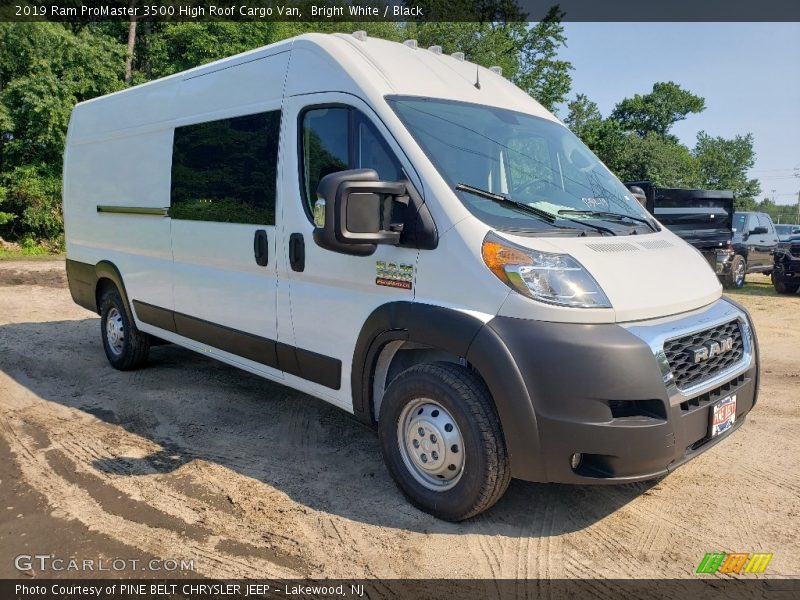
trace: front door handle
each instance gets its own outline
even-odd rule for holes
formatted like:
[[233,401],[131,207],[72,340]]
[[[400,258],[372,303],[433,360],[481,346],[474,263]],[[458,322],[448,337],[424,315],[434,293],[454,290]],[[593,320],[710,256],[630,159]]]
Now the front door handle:
[[305,262],[305,249],[304,238],[301,233],[291,233],[289,241],[289,259],[291,268],[295,271],[300,272],[304,272]]
[[268,266],[268,239],[266,230],[256,230],[254,238],[254,254],[256,263],[260,266]]

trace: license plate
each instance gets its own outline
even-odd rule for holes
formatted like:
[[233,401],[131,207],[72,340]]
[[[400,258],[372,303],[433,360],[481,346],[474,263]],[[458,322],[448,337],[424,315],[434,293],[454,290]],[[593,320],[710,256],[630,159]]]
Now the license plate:
[[735,422],[736,414],[736,395],[734,394],[721,400],[714,405],[711,414],[711,437],[715,437],[731,428]]

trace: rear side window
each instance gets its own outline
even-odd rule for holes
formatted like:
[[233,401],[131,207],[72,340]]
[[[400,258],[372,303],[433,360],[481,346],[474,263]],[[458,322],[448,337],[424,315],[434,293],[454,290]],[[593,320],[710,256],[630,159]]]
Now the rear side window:
[[319,181],[328,174],[348,169],[365,168],[374,169],[381,180],[396,181],[405,178],[400,163],[383,138],[364,114],[354,108],[339,106],[307,109],[301,116],[301,184],[304,200],[309,216],[313,211]]
[[179,127],[175,129],[173,146],[170,217],[177,219],[268,225],[275,224],[275,206],[278,148],[280,132],[280,111],[272,111]]

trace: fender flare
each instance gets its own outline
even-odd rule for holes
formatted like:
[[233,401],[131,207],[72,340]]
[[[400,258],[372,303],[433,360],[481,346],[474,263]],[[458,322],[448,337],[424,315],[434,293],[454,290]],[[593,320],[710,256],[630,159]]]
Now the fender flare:
[[365,321],[355,346],[351,374],[354,415],[364,422],[374,426],[372,387],[375,365],[381,349],[390,341],[403,340],[428,345],[465,358],[478,372],[484,380],[492,396],[502,426],[511,463],[512,476],[532,480],[544,480],[544,471],[536,459],[539,454],[539,436],[533,404],[514,356],[496,331],[477,318],[459,311],[438,306],[408,302],[391,302],[376,308]]
[[[109,279],[115,285],[121,296],[130,322],[135,323],[130,301],[127,294],[122,276],[116,265],[109,261],[103,260],[95,265],[96,282],[95,283],[95,295],[97,292],[97,284],[102,278]],[[99,301],[98,297],[97,310],[100,311]]]
[[734,255],[741,255],[749,264],[749,247],[743,242],[733,243]]

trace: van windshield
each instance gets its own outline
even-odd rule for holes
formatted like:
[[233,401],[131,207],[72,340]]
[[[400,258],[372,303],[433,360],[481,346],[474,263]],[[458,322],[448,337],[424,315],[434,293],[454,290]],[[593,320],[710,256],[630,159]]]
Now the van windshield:
[[[542,230],[575,226],[575,221],[597,222],[619,234],[654,231],[651,218],[627,189],[574,134],[561,124],[539,117],[489,106],[435,99],[390,96],[386,99],[443,177],[454,188],[466,207],[484,222],[500,229],[523,229]],[[541,218],[510,203],[493,201],[487,197],[464,191],[467,186],[506,197],[552,215],[554,219]]]

